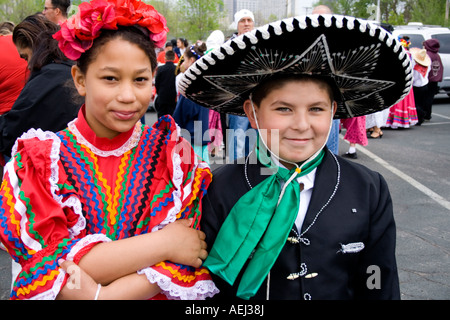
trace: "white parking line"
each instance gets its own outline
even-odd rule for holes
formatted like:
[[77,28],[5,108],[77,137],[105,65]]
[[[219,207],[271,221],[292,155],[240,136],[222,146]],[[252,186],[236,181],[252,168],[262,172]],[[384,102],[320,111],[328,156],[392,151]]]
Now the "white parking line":
[[393,166],[370,151],[359,145],[355,147],[362,153],[363,153],[379,164],[399,177],[423,193],[427,196],[441,205],[448,210],[450,210],[450,202],[445,199],[441,196],[419,182]]
[[450,124],[450,122],[426,122],[421,124],[423,125],[421,126],[426,126],[439,125]]
[[450,117],[439,114],[433,112],[432,115],[434,116],[435,115],[436,116],[450,120]]

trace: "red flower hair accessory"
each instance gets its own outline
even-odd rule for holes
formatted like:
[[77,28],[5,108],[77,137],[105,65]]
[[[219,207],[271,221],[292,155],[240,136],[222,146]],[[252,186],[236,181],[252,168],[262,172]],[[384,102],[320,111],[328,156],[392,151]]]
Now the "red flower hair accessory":
[[139,0],[93,0],[89,2],[82,2],[79,7],[79,12],[61,24],[61,28],[58,32],[54,34],[53,38],[59,41],[59,47],[64,54],[71,60],[78,60],[82,54],[91,48],[95,39],[100,36],[102,29],[117,30],[119,26],[139,26],[149,30],[151,39],[157,47],[162,47],[165,43],[168,30],[166,23],[166,19],[151,6]]

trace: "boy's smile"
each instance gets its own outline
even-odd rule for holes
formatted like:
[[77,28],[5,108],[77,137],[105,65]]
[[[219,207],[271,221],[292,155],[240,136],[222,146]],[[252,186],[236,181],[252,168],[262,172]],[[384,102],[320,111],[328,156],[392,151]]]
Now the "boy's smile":
[[306,160],[323,147],[327,140],[332,120],[332,103],[326,90],[314,82],[306,80],[294,80],[287,83],[281,87],[270,91],[255,109],[257,119],[255,120],[250,100],[246,101],[244,108],[253,128],[267,131],[267,135],[263,134],[264,139],[271,150],[281,158],[281,162],[288,168],[292,168],[293,165],[282,160],[298,163]]

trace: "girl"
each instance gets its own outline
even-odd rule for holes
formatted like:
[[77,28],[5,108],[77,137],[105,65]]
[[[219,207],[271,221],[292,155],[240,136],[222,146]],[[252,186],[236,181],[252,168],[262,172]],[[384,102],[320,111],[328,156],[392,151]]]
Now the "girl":
[[406,94],[410,86],[411,72],[408,58],[390,35],[380,28],[355,18],[329,15],[311,15],[275,22],[230,41],[192,66],[181,81],[184,94],[198,103],[220,111],[246,115],[252,126],[260,132],[257,144],[243,164],[226,165],[214,171],[214,179],[203,202],[204,212],[202,223],[210,250],[204,265],[210,269],[220,290],[219,298],[270,299],[398,299],[400,295],[395,253],[395,226],[391,199],[387,184],[380,174],[336,156],[325,147],[334,117],[345,118],[367,114],[387,107]]
[[[54,35],[64,53],[78,63],[71,71],[77,91],[86,99],[76,119],[69,124],[67,129],[56,133],[31,130],[18,140],[14,148],[13,159],[6,167],[5,179],[0,190],[0,238],[15,261],[21,263],[22,269],[14,283],[11,299],[147,299],[151,298],[202,299],[217,292],[207,270],[200,267],[207,254],[204,234],[198,230],[201,213],[201,199],[211,180],[211,175],[207,166],[196,158],[188,142],[178,136],[176,125],[170,117],[162,117],[152,129],[138,122],[146,111],[151,98],[152,76],[157,64],[154,46],[165,42],[166,27],[164,18],[151,6],[139,1],[94,1],[80,4],[79,13],[61,26],[61,31]],[[66,271],[72,275],[69,281]]]

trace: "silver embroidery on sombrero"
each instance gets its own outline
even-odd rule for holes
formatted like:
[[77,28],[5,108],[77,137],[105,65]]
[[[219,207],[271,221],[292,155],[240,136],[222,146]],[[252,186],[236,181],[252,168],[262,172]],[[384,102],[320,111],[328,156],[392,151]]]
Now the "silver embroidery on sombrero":
[[354,115],[359,107],[370,108],[365,98],[372,96],[378,104],[374,104],[373,107],[384,103],[383,98],[376,93],[395,85],[392,81],[369,79],[368,77],[376,67],[381,44],[361,47],[345,52],[330,53],[325,34],[321,34],[312,45],[300,55],[287,54],[277,49],[265,49],[261,50],[253,46],[251,51],[241,63],[240,67],[231,75],[208,75],[203,78],[219,90],[205,96],[204,92],[196,93],[196,97],[209,101],[218,108],[226,109],[228,105],[234,105],[236,99],[242,99],[242,94],[253,90],[261,81],[278,73],[325,75],[333,77],[342,95],[344,103],[338,107],[346,109],[348,114]]

